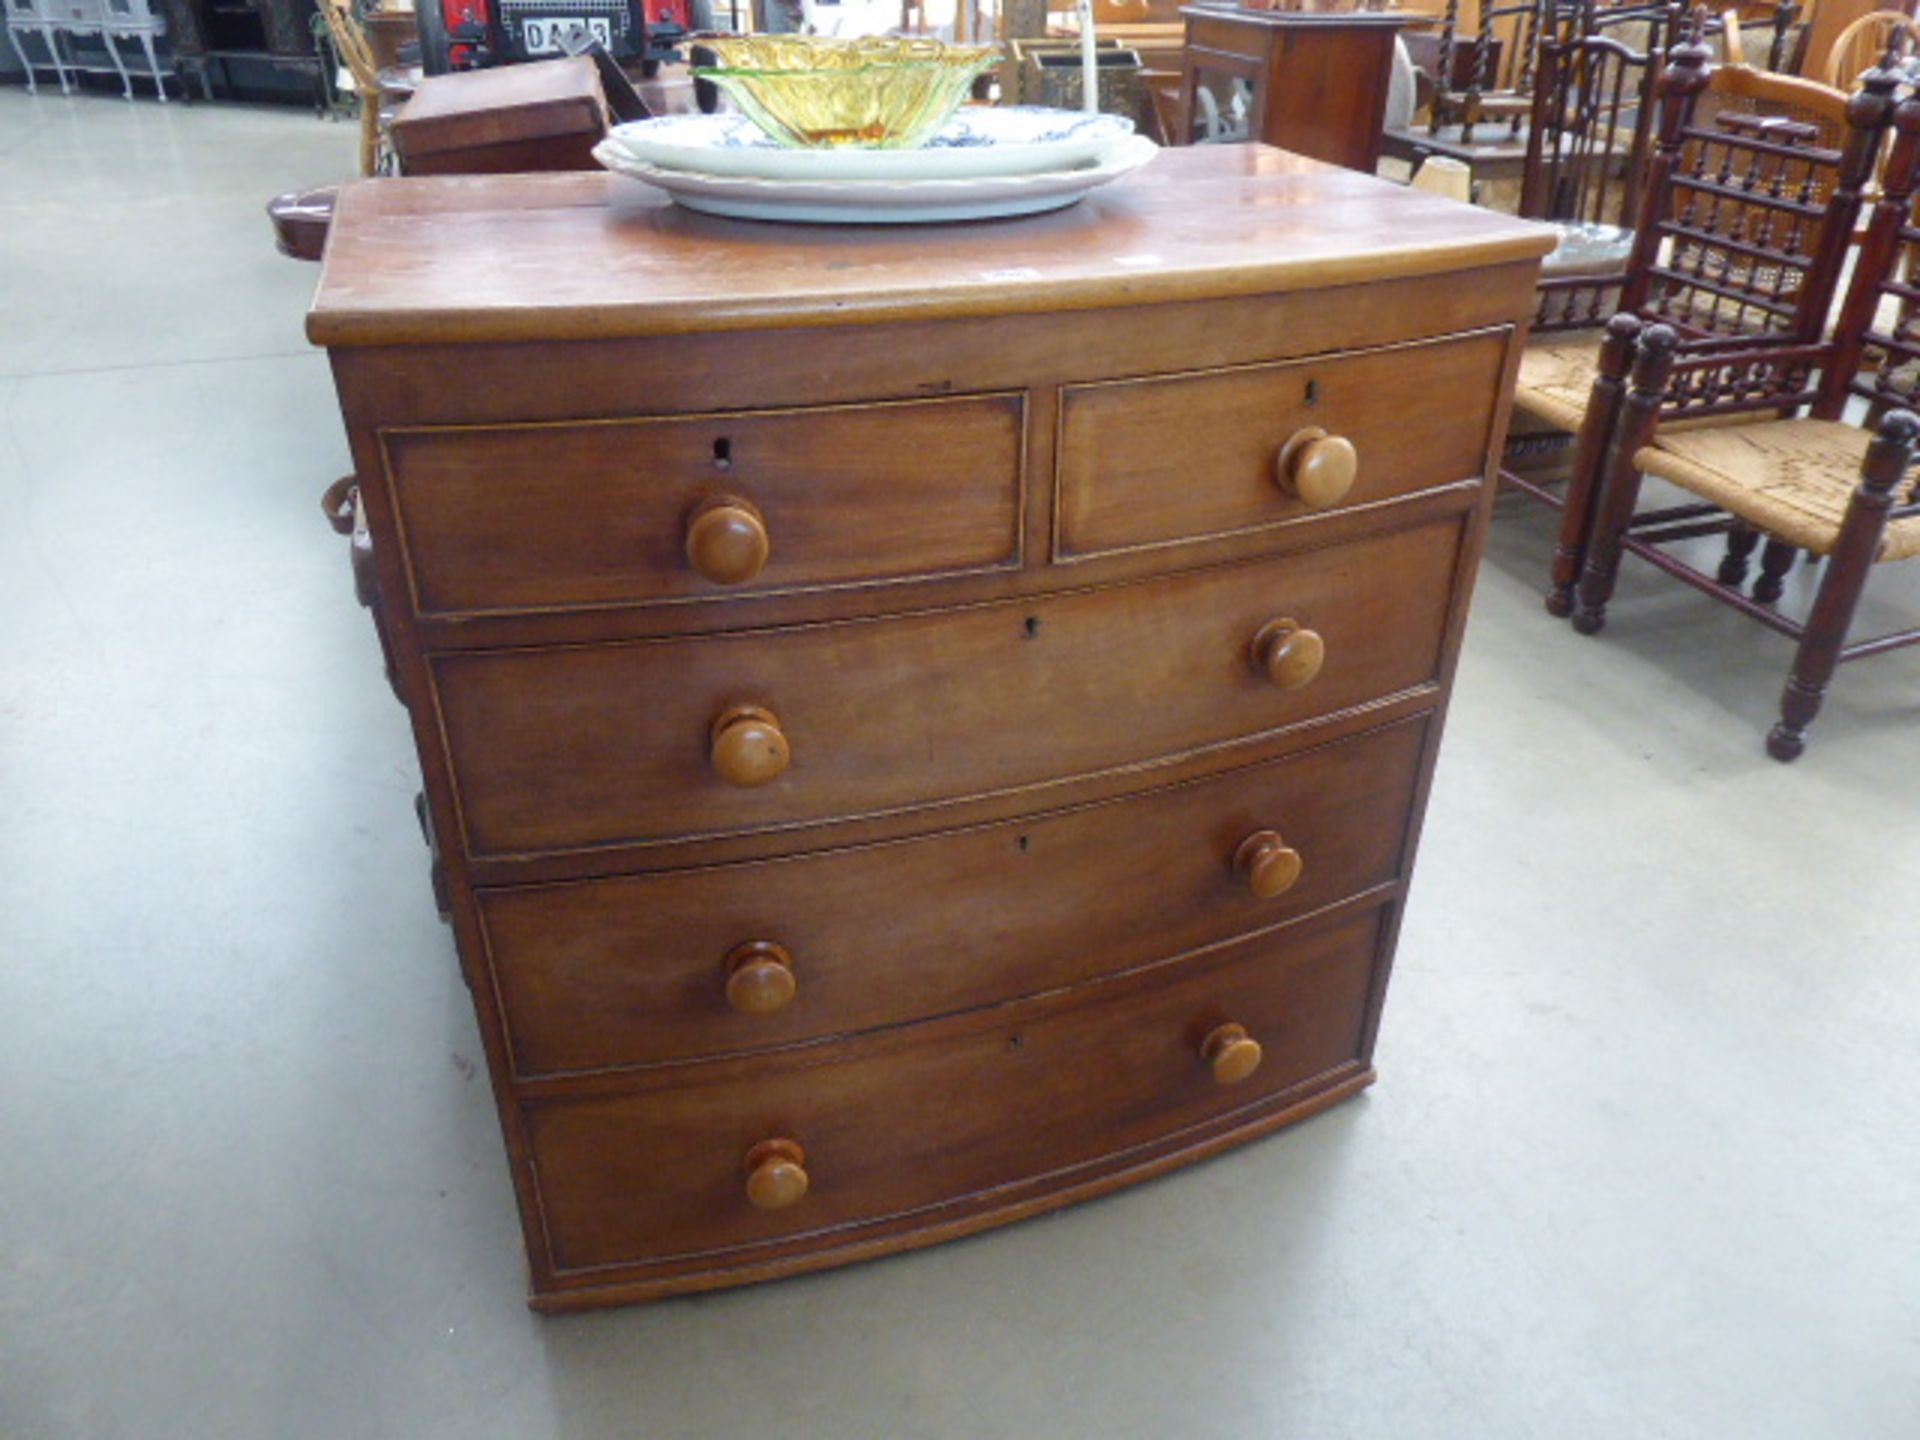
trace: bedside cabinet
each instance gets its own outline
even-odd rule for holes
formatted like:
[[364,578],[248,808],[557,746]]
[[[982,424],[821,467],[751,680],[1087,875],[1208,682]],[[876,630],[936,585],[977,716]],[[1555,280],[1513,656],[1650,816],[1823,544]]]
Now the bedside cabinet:
[[602,174],[379,181],[343,191],[309,334],[330,349],[355,460],[362,577],[414,728],[450,918],[484,1038],[540,1309],[614,1303],[775,1277],[958,1236],[1143,1179],[1298,1120],[1364,1087],[1487,510],[1545,230],[1257,146],[1177,151],[1066,212],[1026,220],[899,230],[800,228],[698,217]]

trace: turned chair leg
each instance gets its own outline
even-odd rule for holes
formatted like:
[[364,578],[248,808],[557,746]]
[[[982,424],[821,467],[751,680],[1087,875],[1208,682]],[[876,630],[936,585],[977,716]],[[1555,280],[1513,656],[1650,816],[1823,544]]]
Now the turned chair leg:
[[1784,591],[1784,580],[1798,552],[1796,547],[1769,536],[1762,555],[1759,577],[1752,590],[1753,597],[1762,603],[1771,604],[1780,599]]
[[1860,483],[1851,498],[1782,695],[1780,720],[1772,727],[1765,744],[1770,756],[1784,762],[1797,758],[1805,749],[1805,732],[1820,711],[1868,574],[1877,557],[1894,498],[1893,491],[1909,467],[1920,431],[1920,418],[1905,410],[1888,411],[1868,449]]
[[1548,613],[1564,618],[1572,614],[1575,592],[1592,527],[1594,504],[1632,359],[1634,345],[1643,323],[1631,314],[1617,314],[1609,321],[1599,357],[1599,366],[1577,439],[1574,462],[1563,503],[1561,527],[1552,562],[1550,587],[1544,602]]
[[1760,541],[1759,532],[1748,526],[1738,524],[1727,534],[1725,554],[1716,573],[1719,583],[1734,587],[1741,585],[1747,577],[1751,558]]
[[1631,387],[1620,407],[1620,413],[1606,457],[1580,577],[1571,624],[1582,634],[1595,635],[1604,627],[1606,606],[1613,592],[1626,531],[1632,519],[1641,489],[1641,475],[1634,458],[1651,440],[1657,424],[1660,402],[1671,370],[1677,335],[1669,326],[1651,325],[1641,334],[1634,359]]

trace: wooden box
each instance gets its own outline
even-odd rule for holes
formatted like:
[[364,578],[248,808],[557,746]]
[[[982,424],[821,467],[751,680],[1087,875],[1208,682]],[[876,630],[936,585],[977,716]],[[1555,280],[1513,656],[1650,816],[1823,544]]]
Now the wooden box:
[[603,88],[592,60],[584,56],[425,78],[392,124],[392,141],[403,173],[410,175],[463,174],[596,169],[590,152],[607,131],[610,122]]

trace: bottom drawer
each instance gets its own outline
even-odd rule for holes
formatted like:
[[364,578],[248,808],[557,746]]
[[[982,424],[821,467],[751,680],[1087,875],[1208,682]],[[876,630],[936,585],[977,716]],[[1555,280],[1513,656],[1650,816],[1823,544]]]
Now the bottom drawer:
[[[848,1229],[915,1212],[996,1204],[989,1191],[1036,1181],[1067,1188],[1100,1163],[1249,1106],[1361,1061],[1368,1007],[1387,908],[1337,922],[1278,932],[1189,959],[1009,1005],[794,1053],[682,1067],[612,1096],[522,1102],[552,1265],[557,1273],[617,1266],[668,1266],[720,1251],[748,1264],[769,1246],[843,1245]],[[1254,1057],[1243,1042],[1208,1060],[1202,1052],[1210,1035],[1235,1024],[1261,1049],[1256,1069],[1234,1080],[1220,1078]],[[757,1150],[759,1199],[788,1201],[782,1208],[761,1208],[749,1198],[748,1155]],[[797,1152],[778,1153],[769,1141],[790,1141]]]

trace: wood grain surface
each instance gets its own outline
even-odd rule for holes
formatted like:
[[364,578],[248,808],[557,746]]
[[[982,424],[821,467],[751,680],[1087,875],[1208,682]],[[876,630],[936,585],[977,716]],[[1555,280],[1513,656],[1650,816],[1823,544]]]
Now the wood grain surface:
[[1456,385],[1483,392],[1496,388],[1505,357],[1506,333],[1489,333],[1276,365],[1250,366],[1066,388],[1061,397],[1056,557],[1068,558],[1281,525],[1318,510],[1275,473],[1287,442],[1311,426],[1348,440],[1358,456],[1356,480],[1336,503],[1355,506],[1480,474],[1484,466],[1493,416],[1458,404]]
[[[1052,781],[1230,743],[1435,680],[1461,528],[1447,521],[1344,546],[1068,594],[878,620],[626,644],[438,656],[433,675],[468,854],[491,855],[618,845],[652,846],[730,832],[819,827],[840,818],[907,810],[993,792],[1046,788]],[[709,751],[711,725],[730,706],[746,704],[771,712],[791,749],[791,764],[771,782],[744,788],[715,776]],[[1313,683],[1283,691],[1257,665],[1249,647],[1266,623],[1285,617],[1310,625],[1324,641],[1325,661]]]
[[[1025,397],[1012,395],[557,426],[481,427],[386,432],[388,464],[407,543],[415,605],[428,614],[592,605],[803,588],[1014,567],[1020,563]],[[714,585],[688,562],[685,532],[701,502],[724,496],[746,500],[758,510],[769,540],[765,565],[751,580],[732,587]]]
[[[911,1029],[881,1031],[862,1042],[699,1067],[712,1073],[660,1074],[652,1086],[605,1099],[546,1101],[525,1107],[554,1265],[560,1271],[648,1260],[658,1262],[822,1232],[970,1196],[1040,1173],[1057,1174],[1264,1098],[1355,1060],[1380,933],[1380,911],[1303,934],[1251,942],[1165,967]],[[791,1138],[805,1148],[810,1186],[802,1202],[763,1211],[745,1198],[743,1157],[769,1138]],[[1243,1085],[1221,1086],[1200,1049],[1209,1032],[1227,1022],[1242,1024],[1265,1050],[1263,1064]]]
[[[492,972],[510,1016],[513,1054],[519,1076],[647,1064],[772,1047],[935,1016],[1116,971],[1284,923],[1399,877],[1404,816],[1420,761],[1427,722],[1417,719],[1298,756],[1092,806],[896,842],[798,854],[788,859],[479,892]],[[727,1003],[728,956],[755,941],[776,943],[791,959],[793,999],[769,1014],[742,1014]],[[1265,827],[1278,827],[1302,859],[1301,876],[1282,897],[1260,900],[1233,868],[1237,845]],[[885,895],[893,904],[848,903]]]
[[351,346],[457,341],[579,339],[1092,308],[1238,296],[1470,269],[1543,255],[1556,243],[1550,230],[1264,147],[1235,145],[1165,150],[1143,169],[1052,215],[943,227],[809,227],[723,219],[686,211],[641,182],[610,175],[539,174],[360,182],[343,188],[307,332],[316,345]]
[[605,175],[406,180],[351,188],[342,203],[311,326],[332,354],[355,463],[357,561],[414,728],[443,897],[480,1024],[540,1309],[580,1308],[762,1280],[967,1234],[1137,1181],[1300,1119],[1366,1085],[1540,256],[1544,231],[1256,146],[1174,153],[1060,216],[929,229],[838,231],[702,219]]

